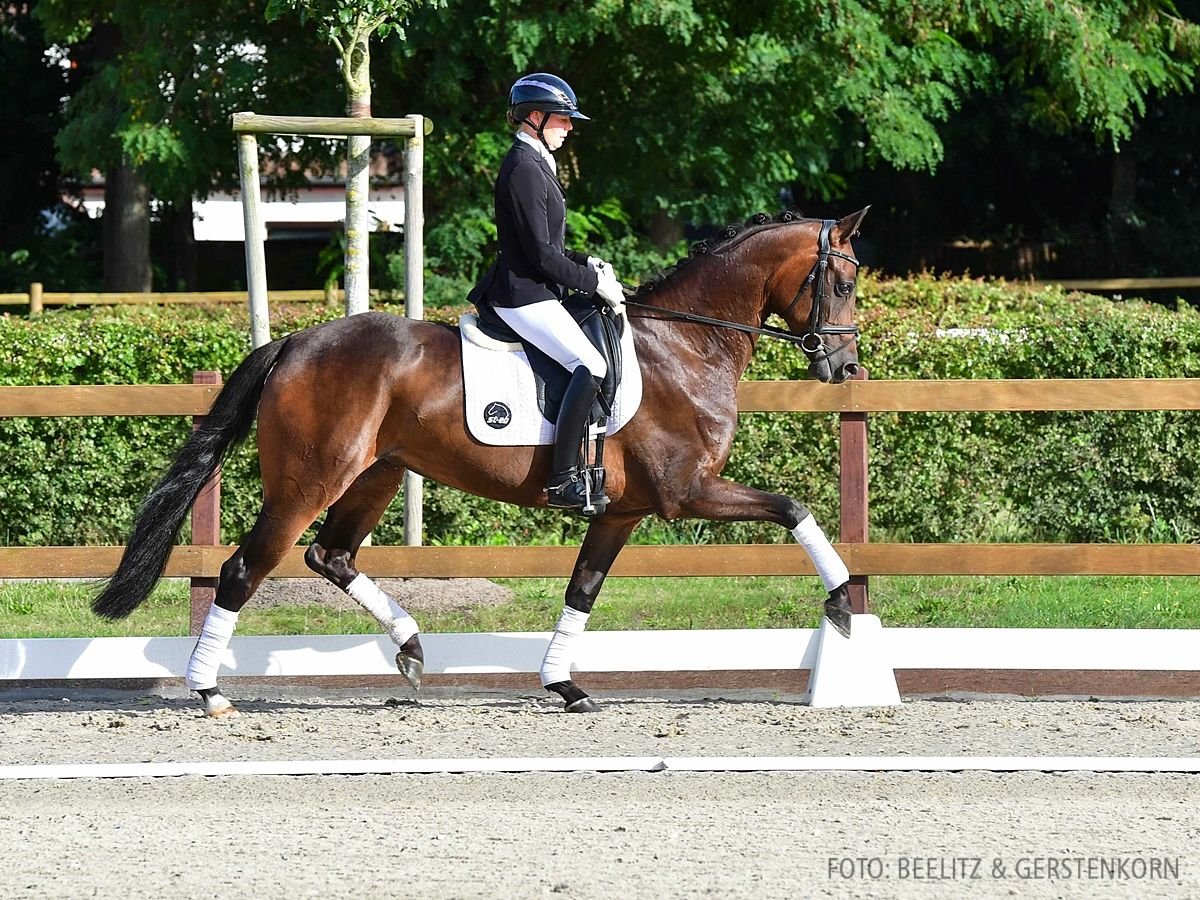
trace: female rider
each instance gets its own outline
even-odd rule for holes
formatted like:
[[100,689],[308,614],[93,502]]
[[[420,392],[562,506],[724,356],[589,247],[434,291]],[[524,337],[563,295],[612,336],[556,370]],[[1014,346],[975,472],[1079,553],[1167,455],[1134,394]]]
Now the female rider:
[[[562,304],[571,290],[599,296],[619,314],[623,308],[623,292],[608,263],[564,248],[566,208],[564,191],[557,179],[553,152],[561,147],[573,127],[573,119],[588,120],[578,109],[576,95],[564,80],[548,73],[534,73],[518,79],[510,89],[508,121],[517,130],[513,144],[502,163],[493,193],[499,250],[498,259],[469,296],[476,305],[486,304],[517,334],[572,372],[556,422],[555,441],[547,490],[549,507],[583,509],[585,498],[578,463],[589,412],[607,368],[603,359]],[[592,494],[591,501],[601,510],[605,505],[604,497]]]

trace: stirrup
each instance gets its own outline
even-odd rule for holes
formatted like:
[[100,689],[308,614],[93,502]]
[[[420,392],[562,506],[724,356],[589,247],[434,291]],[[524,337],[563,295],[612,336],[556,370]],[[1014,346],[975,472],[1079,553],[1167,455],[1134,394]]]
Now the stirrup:
[[593,493],[587,476],[574,471],[562,481],[557,483],[552,482],[546,487],[547,505],[551,508],[574,510],[587,518],[603,514],[608,504],[608,499],[603,493],[603,487]]

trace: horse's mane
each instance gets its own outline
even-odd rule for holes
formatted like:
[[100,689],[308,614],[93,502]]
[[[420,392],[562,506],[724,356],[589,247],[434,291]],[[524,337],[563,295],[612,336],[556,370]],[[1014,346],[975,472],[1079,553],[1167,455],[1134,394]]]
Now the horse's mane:
[[655,290],[695,259],[724,252],[746,239],[762,231],[779,225],[804,220],[803,214],[797,210],[787,210],[773,216],[766,213],[757,213],[747,218],[744,222],[727,225],[715,238],[696,242],[689,247],[688,254],[671,265],[651,275],[637,287],[636,294],[641,295]]

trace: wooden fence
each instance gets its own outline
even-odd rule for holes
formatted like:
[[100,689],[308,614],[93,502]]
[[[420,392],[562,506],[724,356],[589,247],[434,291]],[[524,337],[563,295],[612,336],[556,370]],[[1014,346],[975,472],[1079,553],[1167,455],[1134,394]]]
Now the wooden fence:
[[[197,305],[247,302],[247,291],[173,292],[61,292],[46,291],[43,284],[34,282],[27,292],[0,293],[0,307],[26,307],[30,315],[37,316],[47,307],[103,305]],[[1067,289],[1107,293],[1116,292],[1200,289],[1200,276],[1180,277],[1089,279],[1047,281],[1042,283],[1059,285]],[[298,303],[323,301],[332,304],[344,302],[344,290],[331,288],[303,290],[268,290],[268,301],[272,303]],[[400,292],[371,291],[372,298],[400,299]]]
[[[247,303],[248,294],[245,290],[196,292],[59,292],[45,291],[42,283],[32,283],[28,292],[0,293],[0,307],[27,308],[29,316],[38,316],[48,307],[67,307],[109,305],[197,305]],[[267,292],[267,300],[272,303],[288,303],[325,302],[331,305],[345,303],[344,289],[330,287],[325,289],[291,290],[272,290]],[[372,299],[402,299],[402,292],[373,290],[369,292]]]
[[[866,612],[868,576],[883,574],[998,575],[1200,575],[1200,544],[873,544],[868,542],[868,415],[873,412],[992,412],[1120,410],[1200,410],[1200,379],[1047,379],[1037,380],[854,381],[832,386],[813,382],[743,382],[739,387],[739,411],[839,413],[841,510],[838,547],[851,571],[855,611]],[[0,416],[205,415],[219,389],[216,373],[198,373],[193,385],[0,387]],[[360,567],[376,576],[428,577],[567,577],[578,551],[572,547],[431,547],[379,546],[361,548]],[[798,544],[769,545],[627,546],[610,572],[614,576],[719,576],[815,574],[810,561]],[[165,575],[193,579],[192,624],[197,629],[212,598],[221,565],[233,548],[219,544],[219,484],[203,492],[193,512],[193,544],[175,548]],[[104,577],[115,568],[123,548],[107,547],[0,547],[0,578]],[[316,577],[303,563],[303,548],[296,547],[273,573],[278,577]]]

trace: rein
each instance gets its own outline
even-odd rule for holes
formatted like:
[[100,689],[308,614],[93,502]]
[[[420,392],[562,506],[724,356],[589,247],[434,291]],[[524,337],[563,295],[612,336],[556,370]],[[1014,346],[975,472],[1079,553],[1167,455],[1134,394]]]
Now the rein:
[[790,303],[781,315],[786,316],[796,305],[807,290],[812,286],[814,295],[806,333],[798,335],[784,329],[766,325],[757,327],[706,316],[664,308],[629,299],[625,299],[625,305],[661,313],[667,318],[698,324],[703,324],[753,334],[776,338],[798,345],[809,357],[815,357],[824,347],[823,335],[859,334],[857,325],[831,325],[824,322],[825,308],[828,303],[825,274],[831,255],[851,262],[856,268],[860,265],[857,259],[839,251],[831,249],[829,235],[837,220],[823,220],[819,238],[819,251],[817,260]]

